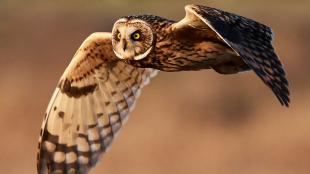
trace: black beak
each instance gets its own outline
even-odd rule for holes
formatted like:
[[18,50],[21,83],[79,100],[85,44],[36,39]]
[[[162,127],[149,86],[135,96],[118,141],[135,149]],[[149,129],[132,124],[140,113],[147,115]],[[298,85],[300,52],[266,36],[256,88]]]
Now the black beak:
[[124,38],[123,40],[123,50],[125,51],[127,47],[127,42]]

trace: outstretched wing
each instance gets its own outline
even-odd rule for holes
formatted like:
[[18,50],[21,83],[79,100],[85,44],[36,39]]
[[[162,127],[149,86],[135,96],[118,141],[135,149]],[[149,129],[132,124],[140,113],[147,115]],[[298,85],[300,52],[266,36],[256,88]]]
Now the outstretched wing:
[[151,77],[155,76],[157,71],[152,69],[143,69],[137,68],[119,61],[115,56],[112,50],[111,37],[111,33],[94,33],[86,39],[77,52],[61,78],[57,87],[48,106],[42,126],[39,141],[38,166],[38,173],[41,174],[45,173],[47,168],[49,173],[65,174],[70,173],[85,173],[96,164],[102,153],[106,152],[116,134],[125,122],[139,95],[142,87],[148,83]]
[[269,86],[282,104],[288,106],[290,101],[289,97],[288,82],[282,65],[272,46],[272,39],[273,35],[272,31],[269,27],[247,18],[220,10],[200,5],[188,5],[185,7],[186,13],[185,18],[176,24],[176,28],[185,28],[189,26],[193,28],[205,31],[208,35],[209,38],[223,41],[234,50],[251,69],[262,79],[265,84]]

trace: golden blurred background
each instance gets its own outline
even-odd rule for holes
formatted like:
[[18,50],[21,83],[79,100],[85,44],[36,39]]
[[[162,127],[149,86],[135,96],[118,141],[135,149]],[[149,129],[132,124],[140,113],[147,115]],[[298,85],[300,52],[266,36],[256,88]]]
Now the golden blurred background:
[[110,150],[90,174],[121,174],[160,174],[171,173],[186,174],[191,173],[206,174],[310,174],[310,168],[310,61],[309,57],[310,23],[310,0],[283,0],[279,1],[259,0],[244,0],[190,1],[180,0],[164,1],[120,0],[94,1],[72,0],[68,1],[34,0],[23,1],[13,0],[0,0],[0,127],[0,174],[36,174],[36,156],[38,135],[45,110],[59,78],[78,47],[87,36],[96,31],[111,31],[112,25],[119,17],[132,14],[153,14],[176,20],[185,17],[184,4],[198,4],[211,6],[252,18],[271,26],[276,34],[274,45],[285,66],[290,84],[292,104],[290,108],[282,107],[272,93],[253,72],[225,76],[218,74],[211,70],[195,72],[167,73],[160,73],[143,92],[129,121],[124,127]]

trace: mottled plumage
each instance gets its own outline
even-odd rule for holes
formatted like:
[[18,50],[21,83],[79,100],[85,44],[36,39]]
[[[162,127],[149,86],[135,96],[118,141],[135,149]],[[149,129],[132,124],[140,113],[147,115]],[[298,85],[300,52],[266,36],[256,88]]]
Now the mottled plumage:
[[213,69],[222,74],[233,74],[249,70],[253,70],[274,93],[282,104],[288,106],[289,102],[289,94],[288,85],[282,65],[271,44],[273,34],[270,28],[253,20],[230,13],[208,7],[196,5],[185,6],[186,14],[185,18],[178,22],[151,15],[128,16],[120,19],[115,23],[111,33],[94,33],[85,40],[74,56],[71,62],[63,74],[48,106],[42,126],[39,141],[38,166],[38,173],[42,174],[46,172],[51,173],[87,173],[97,162],[102,155],[110,146],[113,139],[127,119],[140,93],[142,87],[149,83],[150,79],[157,74],[157,70],[168,71],[186,71],[206,69]]

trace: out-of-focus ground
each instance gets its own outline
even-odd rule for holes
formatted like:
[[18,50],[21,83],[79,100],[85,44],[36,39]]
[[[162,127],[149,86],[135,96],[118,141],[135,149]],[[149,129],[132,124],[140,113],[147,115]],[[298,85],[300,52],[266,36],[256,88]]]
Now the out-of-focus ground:
[[249,17],[271,26],[276,34],[274,45],[285,66],[290,84],[292,104],[290,108],[281,107],[272,92],[251,72],[228,76],[220,75],[211,70],[196,72],[172,73],[160,73],[143,92],[133,113],[108,153],[91,173],[120,174],[156,174],[171,173],[186,174],[190,173],[231,174],[310,174],[310,168],[310,60],[309,56],[310,24],[310,0],[282,1],[257,0],[253,1],[239,0],[223,1],[152,1],[133,0],[111,1],[34,1],[0,0],[0,7],[0,144],[0,172],[6,174],[36,174],[36,162],[37,140],[42,119],[47,105],[58,80],[77,48],[88,35],[96,31],[110,31],[114,21],[121,16],[140,13],[149,13],[177,20],[184,17],[184,5],[190,3],[207,5],[223,9]]

